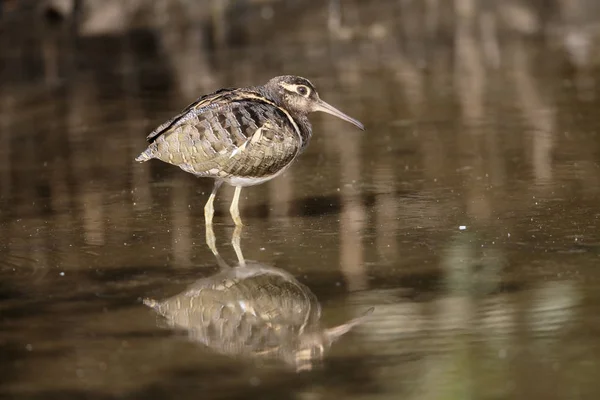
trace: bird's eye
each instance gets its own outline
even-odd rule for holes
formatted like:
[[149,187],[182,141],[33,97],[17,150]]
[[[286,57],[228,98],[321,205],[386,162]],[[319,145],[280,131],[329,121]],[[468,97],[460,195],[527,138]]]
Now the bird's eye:
[[309,90],[306,86],[300,85],[302,86],[298,86],[296,90],[297,90],[297,93],[303,96],[306,96],[308,94]]

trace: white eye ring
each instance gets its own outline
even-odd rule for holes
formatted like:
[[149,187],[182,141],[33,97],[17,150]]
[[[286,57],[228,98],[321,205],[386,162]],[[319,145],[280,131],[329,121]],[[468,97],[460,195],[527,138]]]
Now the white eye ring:
[[310,92],[309,88],[307,86],[303,85],[298,85],[296,89],[297,93],[303,96],[307,96]]

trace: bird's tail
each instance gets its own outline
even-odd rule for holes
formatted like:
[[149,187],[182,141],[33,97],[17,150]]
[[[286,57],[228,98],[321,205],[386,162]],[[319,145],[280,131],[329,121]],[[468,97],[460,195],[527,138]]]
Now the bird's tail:
[[136,156],[135,161],[142,162],[148,161],[149,160],[153,158],[152,152],[150,148],[148,148],[137,157]]
[[144,298],[143,300],[143,304],[153,309],[158,310],[159,306],[159,302],[153,299],[148,298]]

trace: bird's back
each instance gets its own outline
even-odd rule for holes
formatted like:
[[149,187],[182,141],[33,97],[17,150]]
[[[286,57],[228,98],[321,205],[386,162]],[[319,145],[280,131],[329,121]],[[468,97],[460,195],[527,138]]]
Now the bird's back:
[[210,95],[204,96],[186,108],[182,113],[158,127],[147,138],[151,145],[135,160],[144,161],[155,158],[180,167],[186,171],[196,175],[226,179],[232,177],[239,179],[258,180],[273,176],[289,165],[302,148],[303,140],[297,123],[288,112],[257,92],[250,89],[224,89]]

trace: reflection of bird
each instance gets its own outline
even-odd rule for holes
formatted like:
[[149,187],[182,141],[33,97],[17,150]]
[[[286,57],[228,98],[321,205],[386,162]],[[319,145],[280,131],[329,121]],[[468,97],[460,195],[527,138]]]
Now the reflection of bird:
[[222,354],[260,359],[274,359],[283,361],[297,370],[311,369],[314,362],[321,359],[324,351],[336,339],[364,320],[365,315],[333,328],[323,330],[320,325],[321,308],[315,295],[286,271],[254,262],[244,262],[233,268],[226,265],[216,252],[221,271],[212,276],[197,281],[185,291],[161,302],[145,298],[144,303],[166,318],[167,322],[174,327],[187,330],[191,339],[197,341]]
[[212,223],[214,198],[219,187],[224,182],[236,187],[230,211],[236,225],[242,225],[238,208],[239,197],[242,187],[256,185],[271,179],[284,171],[307,146],[312,134],[311,126],[306,114],[322,110],[350,122],[362,129],[363,125],[320,99],[313,85],[306,79],[294,76],[280,76],[272,79],[263,86],[239,89],[223,89],[200,98],[189,106],[180,114],[160,126],[147,136],[150,146],[135,159],[141,162],[156,158],[174,165],[199,177],[215,178],[214,188],[205,207],[206,224]]

